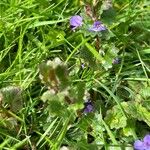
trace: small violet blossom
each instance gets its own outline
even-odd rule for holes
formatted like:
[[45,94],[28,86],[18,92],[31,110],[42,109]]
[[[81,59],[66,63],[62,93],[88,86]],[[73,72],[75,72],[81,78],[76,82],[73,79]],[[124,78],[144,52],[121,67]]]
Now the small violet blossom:
[[95,21],[93,24],[93,25],[90,29],[89,27],[89,31],[92,31],[97,32],[106,30],[106,29],[103,24],[99,21]]
[[113,61],[113,64],[119,64],[121,61],[121,59],[117,58],[116,57]]
[[138,140],[134,142],[134,146],[135,150],[150,150],[150,135],[146,135],[143,140]]
[[85,68],[85,64],[83,62],[81,65],[82,70],[83,69]]
[[84,105],[83,113],[85,114],[89,113],[93,111],[93,106],[91,102],[92,101],[87,101],[89,102],[85,102]]
[[83,20],[81,16],[77,15],[73,16],[70,18],[70,25],[72,29],[73,30],[74,30],[78,27],[82,26],[83,22],[82,23]]

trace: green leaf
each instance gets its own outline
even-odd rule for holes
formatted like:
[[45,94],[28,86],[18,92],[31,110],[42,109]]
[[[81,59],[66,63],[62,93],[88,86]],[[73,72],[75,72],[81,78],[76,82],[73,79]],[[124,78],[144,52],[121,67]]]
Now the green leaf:
[[[139,103],[135,102],[134,102],[128,101],[130,102],[122,102],[121,105],[126,113],[132,118],[133,118],[140,121],[144,121],[149,127],[150,125],[150,121],[149,123],[150,117],[150,112],[144,107]],[[125,127],[127,123],[127,119],[120,113],[120,108],[119,110],[118,106],[114,106],[110,111],[109,109],[105,118],[106,122],[109,123],[111,128],[116,128],[116,129]]]
[[119,107],[117,105],[115,106],[110,110],[108,110],[105,118],[106,123],[109,124],[111,129],[115,128],[116,129],[122,128],[126,126],[127,124],[127,119],[122,113]]
[[40,64],[39,68],[40,70],[40,78],[42,81],[44,83],[48,86],[55,86],[57,83],[58,82],[56,77],[55,72],[53,65],[53,62],[52,61],[48,61],[47,63],[44,62]]
[[83,103],[83,99],[85,91],[85,83],[83,82],[79,82],[77,86],[77,100],[80,104],[80,102]]
[[142,88],[140,91],[141,96],[146,99],[149,98],[150,98],[150,87],[144,87],[146,88]]
[[94,57],[102,63],[104,63],[104,58],[99,54],[95,48],[88,43],[85,44],[88,49],[94,56]]
[[104,56],[105,62],[103,65],[103,67],[107,70],[112,67],[113,60],[117,57],[117,54],[119,51],[113,44],[109,45],[111,44],[107,45],[104,45],[103,47],[103,51],[106,52]]
[[132,136],[133,135],[133,131],[132,131],[131,127],[127,126],[128,127],[124,127],[123,130],[124,135],[128,137],[128,136]]
[[81,49],[80,47],[80,57],[84,59],[84,61],[88,63],[92,68],[95,68],[96,63],[95,65],[95,59],[91,51],[86,50],[86,48],[84,45]]
[[65,65],[62,64],[57,66],[55,71],[60,83],[58,84],[60,84],[60,88],[63,89],[65,89],[69,84],[68,76],[67,69]]
[[52,28],[49,30],[49,33],[45,35],[45,38],[47,42],[46,45],[49,45],[49,47],[52,47],[50,48],[58,46],[63,43],[65,39],[64,40],[65,32],[61,30],[56,30]]
[[103,10],[102,15],[102,21],[107,24],[111,24],[115,22],[116,20],[115,21],[116,16],[116,12],[114,8],[110,7],[112,8],[110,8],[106,10],[107,9]]
[[54,95],[55,91],[51,90],[47,90],[49,91],[44,92],[42,96],[41,95],[41,99],[44,103],[45,102],[48,100],[52,99],[52,98]]
[[48,107],[47,107],[50,114],[54,116],[56,116],[65,117],[67,112],[67,108],[66,110],[67,106],[65,107],[62,102],[59,96],[57,95],[53,95],[53,96],[49,98],[48,105]]
[[149,123],[150,117],[150,112],[144,107],[139,103],[135,102],[123,102],[122,105],[127,114],[128,114],[132,117],[140,121],[145,121],[143,122],[147,123],[148,126],[150,126],[150,121]]
[[54,88],[58,90],[59,86],[62,88],[62,89],[67,87],[68,83],[67,75],[67,71],[66,66],[62,63],[60,59],[56,57],[53,61],[49,61],[41,63],[39,67],[40,71],[40,78],[44,84],[45,83],[48,86],[52,88]]

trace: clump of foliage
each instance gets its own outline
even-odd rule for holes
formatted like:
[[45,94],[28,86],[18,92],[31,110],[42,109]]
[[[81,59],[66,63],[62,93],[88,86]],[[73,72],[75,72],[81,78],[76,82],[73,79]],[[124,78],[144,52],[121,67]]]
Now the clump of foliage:
[[[149,4],[149,0],[135,0],[129,1],[113,0],[104,0],[100,1],[96,0],[54,0],[21,0],[1,0],[0,5],[1,18],[0,19],[0,114],[0,149],[44,149],[60,150],[67,149],[71,150],[104,149],[113,149],[117,150],[126,149],[133,149],[134,141],[143,137],[150,132],[150,109],[149,105],[150,101],[149,58],[150,51],[149,47],[150,43],[149,36],[150,19]],[[140,143],[145,144],[145,141],[136,141],[135,146]]]

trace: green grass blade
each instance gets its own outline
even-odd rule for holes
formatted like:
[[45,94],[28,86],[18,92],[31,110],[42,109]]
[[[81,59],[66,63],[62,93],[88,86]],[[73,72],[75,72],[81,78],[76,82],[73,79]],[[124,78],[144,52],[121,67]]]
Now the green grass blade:
[[43,133],[36,145],[36,146],[40,146],[39,145],[41,142],[46,136],[54,125],[58,119],[57,117],[50,125],[47,129],[44,134]]

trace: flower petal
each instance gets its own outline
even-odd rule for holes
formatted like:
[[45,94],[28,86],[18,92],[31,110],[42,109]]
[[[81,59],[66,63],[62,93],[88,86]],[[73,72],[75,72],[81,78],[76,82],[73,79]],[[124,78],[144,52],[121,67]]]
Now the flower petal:
[[145,150],[144,142],[140,141],[142,140],[138,140],[134,142],[134,148],[137,150]]
[[93,106],[91,102],[89,101],[84,104],[85,105],[83,113],[84,112],[86,114],[92,112],[93,110]]
[[97,31],[102,31],[106,30],[105,26],[99,21],[96,21],[92,24],[94,25],[90,28],[89,29],[90,31],[99,32]]
[[143,140],[145,144],[146,143],[150,145],[150,135],[146,135]]
[[73,16],[70,18],[70,25],[73,30],[78,27],[81,26],[82,26],[82,22],[83,20],[81,16],[77,15]]

